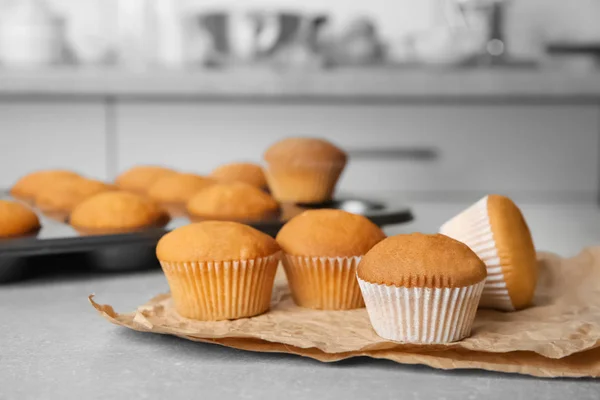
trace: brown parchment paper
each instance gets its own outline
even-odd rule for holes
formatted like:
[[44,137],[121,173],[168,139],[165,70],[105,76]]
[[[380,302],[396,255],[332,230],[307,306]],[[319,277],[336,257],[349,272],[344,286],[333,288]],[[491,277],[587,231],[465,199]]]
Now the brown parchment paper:
[[372,329],[365,309],[346,311],[319,311],[300,308],[293,304],[283,272],[278,274],[274,291],[271,311],[260,316],[233,321],[207,322],[194,321],[181,317],[175,312],[169,294],[159,295],[132,313],[118,314],[110,305],[99,305],[90,295],[90,302],[106,319],[115,324],[139,331],[174,335],[193,341],[208,342],[251,351],[292,353],[328,362],[359,356],[387,359],[406,364],[423,364],[442,369],[474,368],[547,377],[600,377],[600,247],[586,249],[574,258],[566,259],[547,253],[539,253],[540,277],[533,307],[522,311],[510,313],[479,309],[471,337],[460,342],[444,345],[422,346],[393,343],[378,337]]

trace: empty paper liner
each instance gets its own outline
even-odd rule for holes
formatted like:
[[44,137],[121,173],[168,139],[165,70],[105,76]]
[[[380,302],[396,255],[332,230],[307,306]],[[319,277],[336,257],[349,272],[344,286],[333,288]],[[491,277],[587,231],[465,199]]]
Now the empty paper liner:
[[443,369],[473,368],[546,377],[600,377],[600,247],[585,250],[575,258],[565,259],[546,253],[539,254],[540,278],[533,307],[522,311],[509,313],[489,310],[478,310],[471,336],[459,342],[440,345],[412,345],[389,342],[376,335],[369,321],[366,309],[343,311],[323,311],[300,308],[293,303],[285,277],[280,270],[277,278],[270,311],[260,316],[232,321],[208,322],[193,321],[179,316],[174,309],[169,294],[159,295],[133,313],[117,314],[110,305],[97,304],[90,298],[92,305],[110,322],[139,331],[175,335],[189,340],[214,343],[250,351],[293,353],[327,362],[360,356],[387,359],[406,364],[423,364]]

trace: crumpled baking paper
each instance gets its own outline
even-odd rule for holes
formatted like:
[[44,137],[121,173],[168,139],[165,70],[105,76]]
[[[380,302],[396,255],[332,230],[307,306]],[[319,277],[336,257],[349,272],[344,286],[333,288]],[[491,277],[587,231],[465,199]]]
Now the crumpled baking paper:
[[293,303],[284,274],[279,271],[273,295],[271,311],[260,316],[232,321],[208,322],[193,321],[179,316],[174,308],[169,294],[158,295],[133,313],[119,314],[109,305],[98,305],[90,295],[90,303],[110,322],[139,331],[175,335],[189,340],[214,343],[249,351],[291,353],[329,362],[360,356],[388,359],[402,364],[423,364],[442,369],[473,368],[546,377],[600,377],[600,247],[586,249],[574,258],[566,259],[547,253],[539,253],[540,277],[533,306],[523,311],[509,313],[487,310],[478,310],[471,337],[458,342],[444,345],[413,345],[390,342],[377,336],[370,325],[366,309],[343,311],[321,311],[299,308]]

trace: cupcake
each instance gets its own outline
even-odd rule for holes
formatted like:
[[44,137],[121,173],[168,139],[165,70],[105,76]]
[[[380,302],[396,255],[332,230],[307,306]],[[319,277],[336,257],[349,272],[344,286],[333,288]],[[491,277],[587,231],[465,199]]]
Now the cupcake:
[[273,195],[279,202],[302,203],[323,203],[331,200],[338,180],[346,164],[347,157],[344,152],[332,144],[324,140],[307,138],[290,138],[281,141],[270,147],[263,156],[267,165],[266,170],[266,175],[269,187]]
[[338,210],[308,210],[292,219],[283,226],[276,239],[284,253],[282,260],[295,303],[300,306],[315,309],[338,310],[361,308],[364,304],[356,278],[356,269],[363,256],[375,245],[386,237],[382,230],[365,217]]
[[486,264],[488,274],[480,305],[484,307],[508,311],[518,310],[526,307],[532,303],[538,277],[538,269],[535,248],[529,228],[520,210],[509,198],[498,195],[489,195],[447,222],[441,227],[440,232],[456,239],[468,245]]
[[254,186],[239,182],[232,183],[221,183],[212,185],[196,193],[187,204],[187,209],[188,213],[193,220],[204,220],[208,219],[219,220],[248,221],[257,221],[271,219],[278,216],[279,206],[277,202],[268,194]]
[[18,202],[5,200],[0,200],[0,238],[10,238],[30,235],[37,232],[40,228],[40,223],[36,214],[28,207]]
[[158,166],[135,166],[121,174],[116,178],[115,183],[120,189],[134,192],[142,194],[146,193],[151,185],[159,179],[169,174],[175,173],[170,169]]
[[29,204],[33,204],[36,196],[43,187],[48,184],[52,184],[61,179],[66,177],[69,178],[78,177],[79,175],[75,172],[64,170],[44,170],[42,171],[37,171],[24,176],[18,180],[10,190],[10,195]]
[[187,202],[199,191],[215,183],[213,179],[190,173],[175,173],[164,176],[151,185],[147,193],[150,197],[167,209],[171,215],[175,217],[185,215],[185,207]]
[[79,232],[83,234],[111,234],[132,232],[150,228],[163,227],[169,220],[167,213],[154,201],[144,196],[129,192],[112,191],[100,193],[85,200],[75,207],[70,217],[70,224]]
[[35,205],[45,214],[50,217],[61,221],[65,221],[76,206],[83,201],[96,194],[107,191],[115,190],[115,187],[97,180],[89,179],[81,177],[62,179],[51,185],[45,186],[37,195],[35,199]]
[[233,182],[243,182],[258,188],[263,189],[267,189],[267,181],[263,170],[261,166],[253,163],[231,163],[220,166],[211,172],[211,177],[219,181],[228,183]]
[[212,321],[243,318],[261,314],[269,310],[274,279],[280,257],[280,248],[272,237],[241,223],[221,221],[208,221],[188,225],[178,228],[162,237],[157,246],[156,253],[168,281],[176,310],[181,316],[198,320]]
[[363,258],[358,267],[357,276],[372,326],[378,335],[387,340],[410,343],[432,344],[454,342],[469,336],[486,278],[486,269],[484,264],[475,253],[462,243],[443,235],[427,235],[416,233],[390,237],[375,245]]

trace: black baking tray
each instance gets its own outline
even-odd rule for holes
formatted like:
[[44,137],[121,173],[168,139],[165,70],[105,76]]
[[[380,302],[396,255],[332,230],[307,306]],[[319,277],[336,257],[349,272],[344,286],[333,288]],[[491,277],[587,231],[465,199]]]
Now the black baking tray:
[[[28,278],[42,272],[46,275],[67,265],[76,265],[75,269],[112,272],[122,272],[155,268],[159,266],[154,253],[156,243],[166,232],[191,222],[186,218],[175,218],[164,228],[159,228],[133,233],[109,235],[87,236],[80,235],[69,225],[46,217],[38,212],[42,227],[36,235],[26,237],[0,240],[0,284]],[[346,197],[328,203],[313,205],[284,205],[284,214],[293,215],[307,209],[326,208],[340,209],[365,216],[379,226],[405,223],[414,219],[410,209],[401,205],[394,205],[384,201],[368,200],[350,197]],[[282,218],[248,224],[274,237],[285,222]]]

